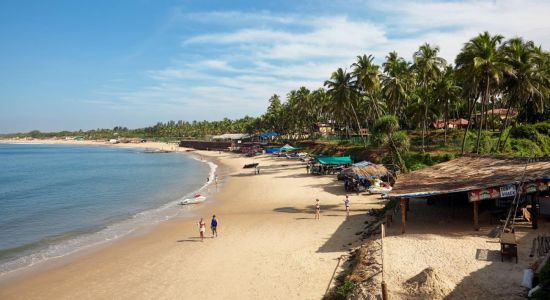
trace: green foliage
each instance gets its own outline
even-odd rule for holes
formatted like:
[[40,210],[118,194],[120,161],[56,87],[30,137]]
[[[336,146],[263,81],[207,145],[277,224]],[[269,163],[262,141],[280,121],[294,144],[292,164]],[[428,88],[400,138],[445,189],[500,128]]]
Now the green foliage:
[[410,147],[410,138],[406,131],[400,131],[395,133],[394,133],[392,137],[397,149],[400,151],[408,151]]
[[511,138],[522,139],[529,139],[534,141],[538,140],[538,131],[533,127],[535,126],[525,125],[517,125],[519,126],[512,127],[510,130],[510,136]]
[[336,288],[336,294],[344,299],[352,292],[355,287],[356,284],[354,282],[350,281],[345,281],[343,284],[337,287]]
[[396,116],[392,115],[387,115],[380,117],[374,124],[373,129],[373,133],[378,134],[390,134],[399,130],[400,129],[399,124],[398,118]]
[[507,144],[507,148],[516,156],[530,157],[534,155],[537,156],[542,156],[543,152],[537,144],[531,140],[527,139],[511,139],[509,142],[509,146]]
[[405,162],[407,167],[410,171],[414,171],[440,163],[456,158],[454,154],[433,155],[429,153],[411,152],[403,154],[403,158]]
[[396,207],[398,200],[397,202],[397,198],[391,198],[385,205],[383,209],[384,211],[388,211],[394,209]]
[[543,135],[550,135],[550,121],[545,121],[547,122],[541,122],[533,125],[533,128],[538,132]]

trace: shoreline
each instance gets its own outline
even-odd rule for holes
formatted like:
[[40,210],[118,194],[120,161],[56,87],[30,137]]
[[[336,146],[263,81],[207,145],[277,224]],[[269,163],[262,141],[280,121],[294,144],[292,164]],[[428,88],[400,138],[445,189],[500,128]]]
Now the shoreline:
[[[322,297],[339,258],[361,242],[355,232],[364,225],[366,209],[381,206],[375,197],[352,195],[352,215],[346,220],[343,205],[343,189],[332,176],[308,176],[302,163],[265,156],[249,159],[235,154],[194,151],[209,160],[217,158],[222,166],[218,171],[221,182],[219,191],[212,197],[213,201],[197,207],[196,216],[204,216],[207,222],[212,214],[217,214],[220,224],[220,237],[199,242],[195,219],[188,220],[176,218],[159,224],[146,233],[117,240],[103,248],[40,272],[25,275],[8,282],[0,282],[0,299],[24,298],[110,298],[133,299],[153,298],[174,299],[201,297],[207,299],[277,298],[282,299],[317,299]],[[312,209],[314,197],[322,198],[321,220],[314,220]],[[256,175],[241,166],[253,160],[262,164],[262,174]]]
[[[40,252],[48,249],[38,249],[34,252],[20,257],[14,260],[6,262],[6,264],[18,265],[21,260],[30,262],[13,268],[0,273],[0,283],[10,281],[16,278],[50,269],[55,266],[62,265],[77,258],[97,251],[117,242],[133,236],[139,236],[151,231],[160,224],[175,219],[189,219],[193,217],[193,207],[187,207],[184,213],[179,207],[175,214],[162,216],[154,214],[168,209],[176,205],[182,199],[204,191],[211,197],[216,193],[210,191],[214,175],[220,166],[220,162],[216,160],[205,160],[191,152],[181,151],[177,148],[172,152],[185,155],[189,158],[207,164],[209,168],[208,174],[209,182],[190,192],[178,198],[159,206],[140,211],[130,216],[105,225],[102,229],[80,234],[49,246],[56,248],[69,244],[79,243],[84,239],[83,244],[67,250],[46,257]],[[86,143],[76,141],[36,140],[32,142],[13,142],[9,140],[0,140],[0,144],[51,145],[59,145],[93,147],[106,147],[128,149],[151,149],[166,150],[171,149],[173,145],[165,143],[119,144],[113,144],[90,141]],[[97,237],[108,231],[114,231],[112,236]],[[39,254],[43,258],[35,262],[33,256]]]

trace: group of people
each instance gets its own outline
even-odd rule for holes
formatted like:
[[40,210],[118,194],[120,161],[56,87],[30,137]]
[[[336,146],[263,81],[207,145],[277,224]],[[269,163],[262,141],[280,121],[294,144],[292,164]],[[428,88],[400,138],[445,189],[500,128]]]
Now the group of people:
[[[212,233],[212,238],[217,237],[218,235],[217,231],[218,223],[216,216],[217,215],[213,215],[211,221],[210,226]],[[204,241],[206,229],[206,223],[202,217],[198,223],[199,230],[201,241]]]
[[[320,219],[320,209],[321,211],[320,203],[319,199],[316,199],[315,208],[315,219],[318,220]],[[349,217],[350,200],[348,195],[346,195],[344,201],[345,208],[346,212],[346,218]]]

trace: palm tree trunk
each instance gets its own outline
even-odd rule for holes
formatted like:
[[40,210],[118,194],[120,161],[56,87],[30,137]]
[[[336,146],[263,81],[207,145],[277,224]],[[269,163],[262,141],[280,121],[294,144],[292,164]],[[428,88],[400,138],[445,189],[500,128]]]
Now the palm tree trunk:
[[467,126],[465,131],[464,134],[462,142],[461,153],[463,156],[465,148],[465,143],[468,132],[471,124],[472,119],[472,115],[474,111],[475,107],[475,101],[477,93],[477,91],[472,100],[472,104],[470,106],[470,101],[468,101],[469,109],[469,117]]
[[363,142],[365,149],[367,149],[367,144],[365,139],[361,131],[361,128],[360,123],[358,119],[358,117],[354,108],[353,103],[351,106],[354,116],[355,117],[358,128],[359,133]]
[[480,117],[480,125],[478,130],[478,134],[476,146],[476,153],[479,154],[479,151],[481,134],[483,126],[483,121],[486,116],[485,106],[488,101],[489,93],[489,75],[487,75],[486,82],[486,89],[484,94],[485,94],[482,100],[481,114]]
[[509,114],[511,109],[512,104],[512,100],[510,99],[509,98],[508,104],[507,111],[504,122],[503,123],[501,127],[501,128],[498,141],[497,140],[497,144],[496,151],[500,151],[501,147],[501,142],[504,131],[508,125]]
[[401,156],[399,151],[396,146],[391,133],[389,136],[391,147],[393,150],[398,160],[398,163],[403,173],[407,173],[408,171],[404,161]]
[[445,111],[444,128],[444,146],[448,145],[447,144],[447,136],[448,118],[448,98],[445,103]]
[[425,150],[425,136],[427,129],[426,123],[427,115],[427,106],[425,102],[424,105],[424,116],[423,121],[422,138],[422,151],[424,154]]

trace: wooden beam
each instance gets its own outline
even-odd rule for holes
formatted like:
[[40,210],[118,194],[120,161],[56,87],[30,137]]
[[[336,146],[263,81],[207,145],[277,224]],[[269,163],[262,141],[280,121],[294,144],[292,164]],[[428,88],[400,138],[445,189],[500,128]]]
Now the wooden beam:
[[535,193],[537,194],[532,195],[531,207],[532,221],[532,229],[537,229],[538,227],[538,202],[539,204],[538,198],[540,194],[540,192]]
[[407,199],[405,198],[401,198],[400,200],[401,218],[401,224],[402,234],[404,234],[406,230],[407,210]]
[[480,229],[479,224],[479,212],[478,214],[479,208],[479,201],[475,201],[474,203],[473,201],[473,210],[474,226],[474,230],[477,231]]

